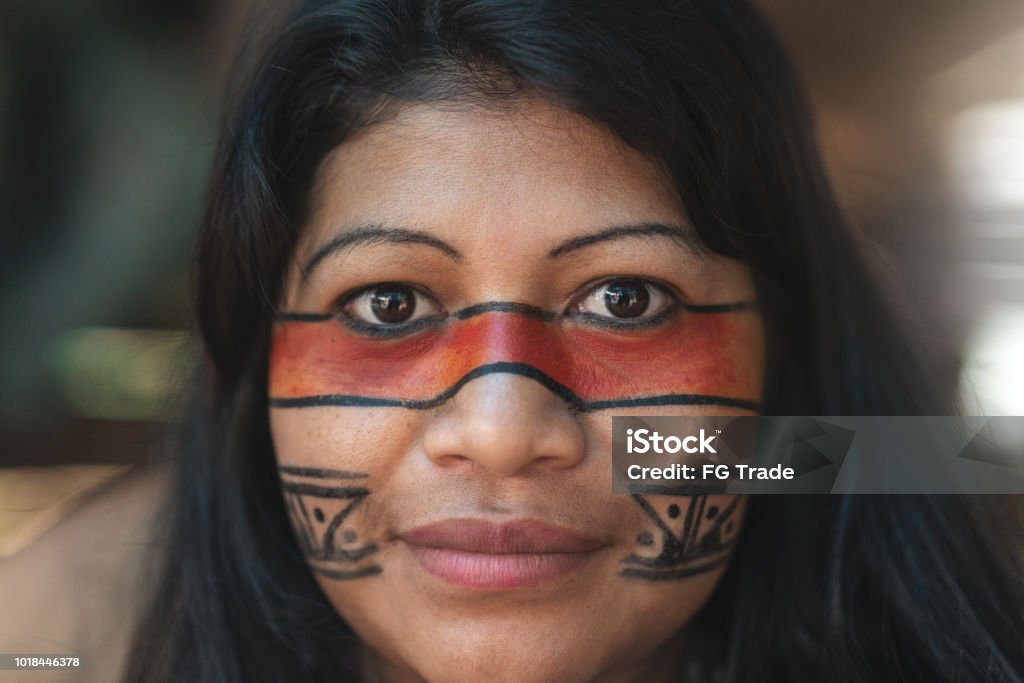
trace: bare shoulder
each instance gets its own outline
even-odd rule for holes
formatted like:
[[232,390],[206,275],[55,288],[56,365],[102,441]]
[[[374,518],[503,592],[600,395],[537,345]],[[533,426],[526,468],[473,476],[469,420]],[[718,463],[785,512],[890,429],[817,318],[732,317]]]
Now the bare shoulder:
[[[119,677],[140,609],[145,605],[163,534],[159,513],[166,502],[171,476],[168,466],[132,468],[89,495],[38,538],[0,562],[0,652],[15,653],[76,654],[85,655],[85,668],[62,675],[50,670],[47,680],[114,681]],[[38,681],[38,672],[25,672],[24,676]]]

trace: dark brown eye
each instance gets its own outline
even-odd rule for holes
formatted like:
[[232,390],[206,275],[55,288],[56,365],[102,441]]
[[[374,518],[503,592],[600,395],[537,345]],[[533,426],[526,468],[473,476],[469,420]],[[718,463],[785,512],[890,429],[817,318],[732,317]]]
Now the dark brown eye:
[[377,321],[384,323],[393,324],[407,322],[414,314],[416,307],[416,301],[415,294],[411,289],[403,287],[388,287],[375,289],[368,293],[370,309]]
[[436,301],[412,286],[387,283],[364,289],[350,298],[344,308],[344,312],[353,322],[371,328],[401,325],[440,314],[440,310]]
[[644,314],[649,307],[651,298],[646,285],[636,281],[618,281],[607,284],[604,288],[604,305],[613,316],[620,318],[635,318]]
[[665,287],[654,282],[639,278],[623,278],[606,281],[593,287],[572,306],[572,312],[592,322],[606,321],[610,324],[641,325],[651,320],[672,307],[676,299]]

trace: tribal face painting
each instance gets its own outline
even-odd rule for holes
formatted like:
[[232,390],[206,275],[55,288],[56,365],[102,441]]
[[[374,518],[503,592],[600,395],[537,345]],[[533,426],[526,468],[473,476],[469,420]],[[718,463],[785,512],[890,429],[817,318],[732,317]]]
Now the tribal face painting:
[[739,414],[759,411],[764,363],[762,319],[747,267],[708,251],[697,238],[674,192],[650,161],[592,124],[546,104],[526,100],[500,109],[411,106],[340,145],[321,165],[275,323],[268,372],[268,404],[284,499],[300,546],[327,597],[365,642],[365,663],[373,680],[614,680],[621,668],[654,680],[673,667],[691,617],[710,596],[742,528],[744,499],[728,496],[631,496],[611,493],[611,414]]
[[[490,373],[516,374],[539,382],[576,410],[590,411],[647,406],[706,405],[757,410],[757,397],[749,398],[750,377],[731,361],[743,324],[734,317],[755,308],[753,302],[700,305],[684,304],[652,282],[618,277],[596,287],[592,297],[564,315],[516,302],[493,301],[476,304],[447,315],[436,314],[414,319],[419,294],[410,286],[399,283],[382,284],[359,293],[370,313],[366,318],[342,311],[336,314],[286,313],[275,330],[270,368],[271,405],[278,407],[343,406],[433,408],[452,398],[465,383]],[[617,310],[620,317],[590,311],[586,306]],[[654,297],[665,299],[653,315],[647,314]],[[398,322],[371,322],[390,317]]]

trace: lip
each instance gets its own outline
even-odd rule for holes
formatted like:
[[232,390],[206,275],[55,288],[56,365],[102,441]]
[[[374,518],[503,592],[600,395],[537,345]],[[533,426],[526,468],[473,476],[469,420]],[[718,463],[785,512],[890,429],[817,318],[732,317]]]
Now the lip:
[[542,584],[581,571],[595,551],[606,545],[600,540],[582,533],[534,520],[499,523],[470,519],[455,519],[419,527],[398,535],[407,545],[422,568],[428,573],[448,583],[463,587],[483,589],[508,589]]

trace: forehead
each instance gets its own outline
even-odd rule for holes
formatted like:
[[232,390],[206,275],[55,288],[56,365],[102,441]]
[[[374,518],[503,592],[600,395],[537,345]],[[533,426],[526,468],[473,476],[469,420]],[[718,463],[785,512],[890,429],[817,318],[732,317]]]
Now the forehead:
[[300,245],[300,257],[308,257],[317,246],[347,228],[371,224],[397,225],[431,232],[469,254],[477,247],[515,246],[522,249],[543,251],[581,230],[643,222],[684,225],[683,209],[662,172],[648,159],[603,128],[565,110],[538,100],[522,100],[514,105],[500,108],[411,105],[400,110],[395,117],[362,131],[330,153],[319,170],[311,197],[311,215]]

